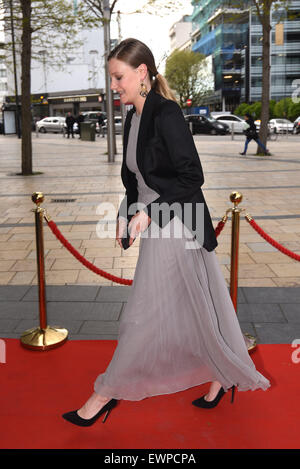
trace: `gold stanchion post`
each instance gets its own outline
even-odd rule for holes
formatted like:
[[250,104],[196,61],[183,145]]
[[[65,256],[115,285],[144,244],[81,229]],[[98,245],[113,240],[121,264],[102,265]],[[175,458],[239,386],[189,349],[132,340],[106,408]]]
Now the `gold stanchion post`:
[[22,334],[20,340],[22,345],[26,348],[33,350],[41,350],[43,351],[55,348],[63,344],[67,340],[68,332],[66,329],[58,327],[52,327],[47,325],[46,303],[45,274],[44,257],[43,225],[44,209],[39,206],[44,200],[44,194],[40,192],[35,192],[32,196],[32,201],[36,204],[36,208],[32,210],[35,214],[36,244],[38,279],[39,302],[40,326],[26,331]]
[[[233,304],[237,313],[237,303],[238,281],[238,269],[239,247],[240,220],[240,214],[242,210],[238,208],[238,204],[242,201],[243,197],[239,192],[235,191],[230,194],[230,199],[234,206],[231,210],[232,214],[231,246],[231,260],[230,283],[230,293]],[[255,349],[256,345],[256,338],[247,333],[244,333],[244,338],[249,352]]]

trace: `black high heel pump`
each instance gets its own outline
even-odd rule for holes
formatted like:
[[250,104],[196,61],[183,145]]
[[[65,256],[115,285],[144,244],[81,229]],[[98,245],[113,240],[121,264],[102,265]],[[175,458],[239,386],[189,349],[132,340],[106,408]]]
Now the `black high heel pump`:
[[68,421],[78,426],[87,427],[93,425],[98,419],[101,415],[105,413],[104,420],[103,418],[103,423],[105,422],[111,410],[117,405],[118,401],[114,399],[111,399],[106,405],[102,407],[98,413],[93,417],[89,419],[84,419],[79,416],[77,412],[77,410],[66,413],[62,415],[63,418]]
[[[193,401],[192,404],[196,406],[196,407],[205,408],[212,408],[216,407],[219,402],[224,395],[226,393],[225,392],[222,386],[214,400],[210,401],[205,400],[205,395],[200,398]],[[235,385],[233,385],[230,389],[232,390],[231,399],[231,403],[233,403],[234,399]]]

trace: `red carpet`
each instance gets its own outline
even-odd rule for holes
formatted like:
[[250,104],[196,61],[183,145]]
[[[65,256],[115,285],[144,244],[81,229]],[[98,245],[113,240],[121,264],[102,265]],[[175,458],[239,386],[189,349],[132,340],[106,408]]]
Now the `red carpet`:
[[6,339],[6,364],[0,363],[0,449],[14,449],[33,448],[62,449],[85,448],[125,449],[140,448],[146,449],[247,448],[299,448],[300,394],[299,390],[300,364],[293,363],[291,356],[295,350],[289,344],[275,345],[260,345],[251,355],[258,369],[273,383],[267,391],[236,392],[234,405],[230,404],[229,394],[225,396],[216,408],[210,410],[198,409],[191,405],[191,401],[206,392],[208,384],[170,395],[154,397],[137,402],[121,401],[117,408],[113,410],[105,424],[100,421],[88,428],[75,427],[61,418],[61,414],[80,407],[92,392],[94,380],[100,372],[105,370],[116,345],[116,341],[69,341],[58,349],[45,352],[26,351],[17,339]]

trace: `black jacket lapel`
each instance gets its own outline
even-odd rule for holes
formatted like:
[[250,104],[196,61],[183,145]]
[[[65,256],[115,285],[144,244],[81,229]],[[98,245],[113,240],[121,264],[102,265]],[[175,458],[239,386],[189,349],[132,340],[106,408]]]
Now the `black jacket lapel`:
[[144,175],[143,162],[143,158],[145,151],[145,147],[147,143],[149,132],[151,136],[152,128],[154,124],[153,116],[157,107],[161,101],[162,97],[156,93],[151,89],[149,92],[145,101],[141,117],[137,143],[137,165],[142,175]]
[[[138,136],[137,145],[137,165],[142,175],[144,176],[143,162],[143,158],[148,138],[149,132],[151,133],[152,125],[153,127],[154,121],[153,116],[157,106],[161,103],[162,97],[156,93],[151,89],[149,92],[145,101],[141,117]],[[125,122],[124,130],[123,153],[122,175],[122,179],[126,188],[128,185],[129,170],[126,165],[126,156],[128,141],[129,134],[131,123],[132,116],[136,110],[134,106],[128,113]]]

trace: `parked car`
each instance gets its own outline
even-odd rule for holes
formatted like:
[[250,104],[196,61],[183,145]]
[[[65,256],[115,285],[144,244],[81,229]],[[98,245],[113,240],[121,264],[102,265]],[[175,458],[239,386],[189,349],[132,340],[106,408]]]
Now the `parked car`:
[[300,116],[294,121],[293,126],[293,133],[296,134],[300,133]]
[[229,125],[231,132],[233,128],[234,133],[243,133],[246,127],[245,124],[245,120],[239,117],[232,114],[227,114],[213,115],[212,113],[212,117],[219,122]]
[[100,111],[85,111],[87,112],[82,112],[82,116],[83,115],[85,120],[94,120],[98,121],[98,113],[100,113],[106,120],[107,116],[106,112]]
[[63,128],[65,123],[65,119],[66,118],[57,116],[58,117],[48,117],[43,119],[36,122],[36,127],[38,131],[39,132],[44,133],[48,132],[59,133],[63,132]]
[[214,135],[219,134],[225,135],[229,133],[230,129],[228,125],[223,123],[219,122],[211,117],[207,117],[196,114],[192,114],[184,116],[187,123],[191,128],[192,134],[201,134],[201,133]]
[[269,121],[270,129],[275,133],[282,133],[293,132],[294,126],[292,122],[287,119],[278,118],[276,119],[272,119]]
[[[120,116],[116,116],[114,117],[115,129],[115,133],[118,134],[122,134],[122,117]],[[107,119],[105,119],[104,124],[102,127],[103,132],[106,133],[107,133]]]

